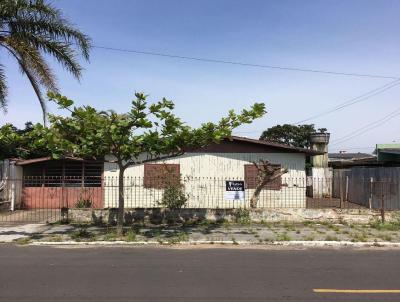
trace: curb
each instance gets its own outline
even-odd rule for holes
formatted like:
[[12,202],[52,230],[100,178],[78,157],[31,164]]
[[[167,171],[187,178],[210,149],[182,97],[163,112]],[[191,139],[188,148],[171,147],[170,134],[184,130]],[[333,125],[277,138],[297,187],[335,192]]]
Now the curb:
[[229,240],[225,241],[219,241],[199,240],[197,241],[185,241],[173,243],[169,243],[168,241],[163,242],[153,241],[137,241],[133,242],[119,241],[99,241],[85,242],[71,241],[51,242],[39,241],[28,243],[28,245],[35,246],[77,246],[81,245],[90,246],[135,246],[156,245],[160,246],[177,245],[230,245],[253,246],[276,246],[311,247],[383,247],[400,248],[400,242],[362,242],[340,241],[284,241],[263,243],[243,241],[233,241]]

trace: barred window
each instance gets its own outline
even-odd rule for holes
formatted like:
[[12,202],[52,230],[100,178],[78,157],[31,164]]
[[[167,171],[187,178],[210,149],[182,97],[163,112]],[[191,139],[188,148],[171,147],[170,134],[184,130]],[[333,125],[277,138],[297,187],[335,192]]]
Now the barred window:
[[68,187],[101,187],[102,181],[103,163],[99,162],[66,161],[57,161],[55,160],[46,162],[33,164],[24,166],[24,185],[27,187],[38,187],[42,186],[49,187],[59,187],[63,186]]
[[161,189],[166,187],[171,184],[178,184],[180,180],[180,164],[144,164],[144,188],[150,188]]
[[[255,189],[257,184],[257,182],[258,170],[256,166],[252,164],[251,164],[244,165],[245,182],[247,190],[248,189]],[[274,180],[263,187],[263,189],[274,190],[281,190],[282,184],[282,177],[280,176]],[[277,164],[278,165],[272,165],[276,167],[281,167],[281,165]]]

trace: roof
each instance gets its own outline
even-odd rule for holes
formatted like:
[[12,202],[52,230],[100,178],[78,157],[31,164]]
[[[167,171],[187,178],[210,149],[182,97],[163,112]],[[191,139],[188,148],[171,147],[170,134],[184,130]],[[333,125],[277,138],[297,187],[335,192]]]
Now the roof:
[[328,156],[330,161],[335,160],[350,160],[368,158],[373,158],[375,157],[371,154],[365,153],[349,153],[345,152],[347,153],[329,153]]
[[291,152],[298,153],[303,153],[309,155],[322,155],[326,153],[319,151],[310,149],[295,147],[284,144],[279,143],[265,140],[253,139],[244,137],[236,136],[232,136],[231,139],[232,141],[243,142],[265,146],[279,149]]
[[[49,156],[48,157],[44,157],[32,159],[22,160],[18,160],[16,161],[16,165],[22,166],[31,164],[44,162],[54,160],[54,159]],[[61,158],[63,159],[75,161],[83,161],[83,159],[82,158],[70,157],[66,156],[68,157]]]
[[381,153],[385,153],[397,155],[400,155],[400,148],[387,148],[383,149],[379,149],[380,154]]
[[[251,144],[261,147],[261,148],[257,148],[262,150],[262,147],[270,149],[281,150],[282,152],[301,153],[308,155],[321,155],[326,154],[323,152],[304,148],[300,148],[287,145],[270,141],[260,140],[237,136],[232,136],[231,138],[225,141],[242,143]],[[53,160],[50,156],[32,159],[22,160],[16,160],[16,165],[22,166],[31,164],[44,162]],[[75,161],[82,161],[85,159],[74,157],[68,157],[68,156],[63,158],[63,159]]]

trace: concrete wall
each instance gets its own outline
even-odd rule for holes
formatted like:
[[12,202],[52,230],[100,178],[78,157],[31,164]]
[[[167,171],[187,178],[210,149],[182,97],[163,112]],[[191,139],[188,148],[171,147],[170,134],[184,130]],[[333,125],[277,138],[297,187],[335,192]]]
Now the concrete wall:
[[[290,171],[282,177],[283,186],[281,190],[263,190],[260,197],[259,207],[305,207],[306,196],[305,167],[305,155],[300,153],[187,153],[182,156],[155,163],[180,164],[180,171],[185,187],[185,191],[190,196],[186,207],[195,208],[230,208],[249,207],[249,202],[254,190],[245,190],[245,201],[230,201],[224,199],[225,185],[225,180],[244,180],[244,165],[263,159],[281,165]],[[132,208],[137,207],[147,208],[152,207],[158,207],[162,197],[162,190],[150,189],[143,188],[144,164],[128,168],[125,172],[125,205]],[[104,185],[105,207],[116,207],[118,199],[118,169],[116,164],[106,162],[104,172],[105,181]]]
[[312,195],[310,195],[314,198],[327,198],[332,197],[332,188],[333,184],[332,180],[333,176],[333,170],[330,168],[324,168],[312,167],[311,171],[312,175]]
[[[285,221],[297,223],[301,223],[307,221],[340,223],[344,222],[366,224],[374,220],[380,219],[380,212],[371,210],[361,209],[269,209],[255,209],[249,211],[250,220],[254,222],[280,222]],[[183,220],[181,221],[193,220],[197,221],[206,219],[212,221],[219,221],[221,220],[234,221],[238,215],[236,209],[186,209],[164,212],[166,209],[154,208],[144,209],[125,210],[125,222],[127,223],[148,221],[156,223],[160,223],[164,217],[171,217],[175,220]],[[83,222],[106,223],[116,223],[116,209],[102,210],[78,209],[69,209],[68,218],[72,221]],[[387,221],[397,220],[400,212],[388,212],[385,216]]]

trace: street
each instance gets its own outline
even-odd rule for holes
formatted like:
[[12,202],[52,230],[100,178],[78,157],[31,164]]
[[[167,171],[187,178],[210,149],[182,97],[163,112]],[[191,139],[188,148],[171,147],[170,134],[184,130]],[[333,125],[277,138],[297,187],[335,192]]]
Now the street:
[[120,247],[62,248],[2,245],[0,249],[0,301],[299,301],[400,301],[400,293],[315,293],[313,289],[350,289],[375,290],[400,289],[399,273],[400,269],[400,252],[393,250],[352,250],[348,249],[336,250],[301,250],[226,248],[218,248]]

